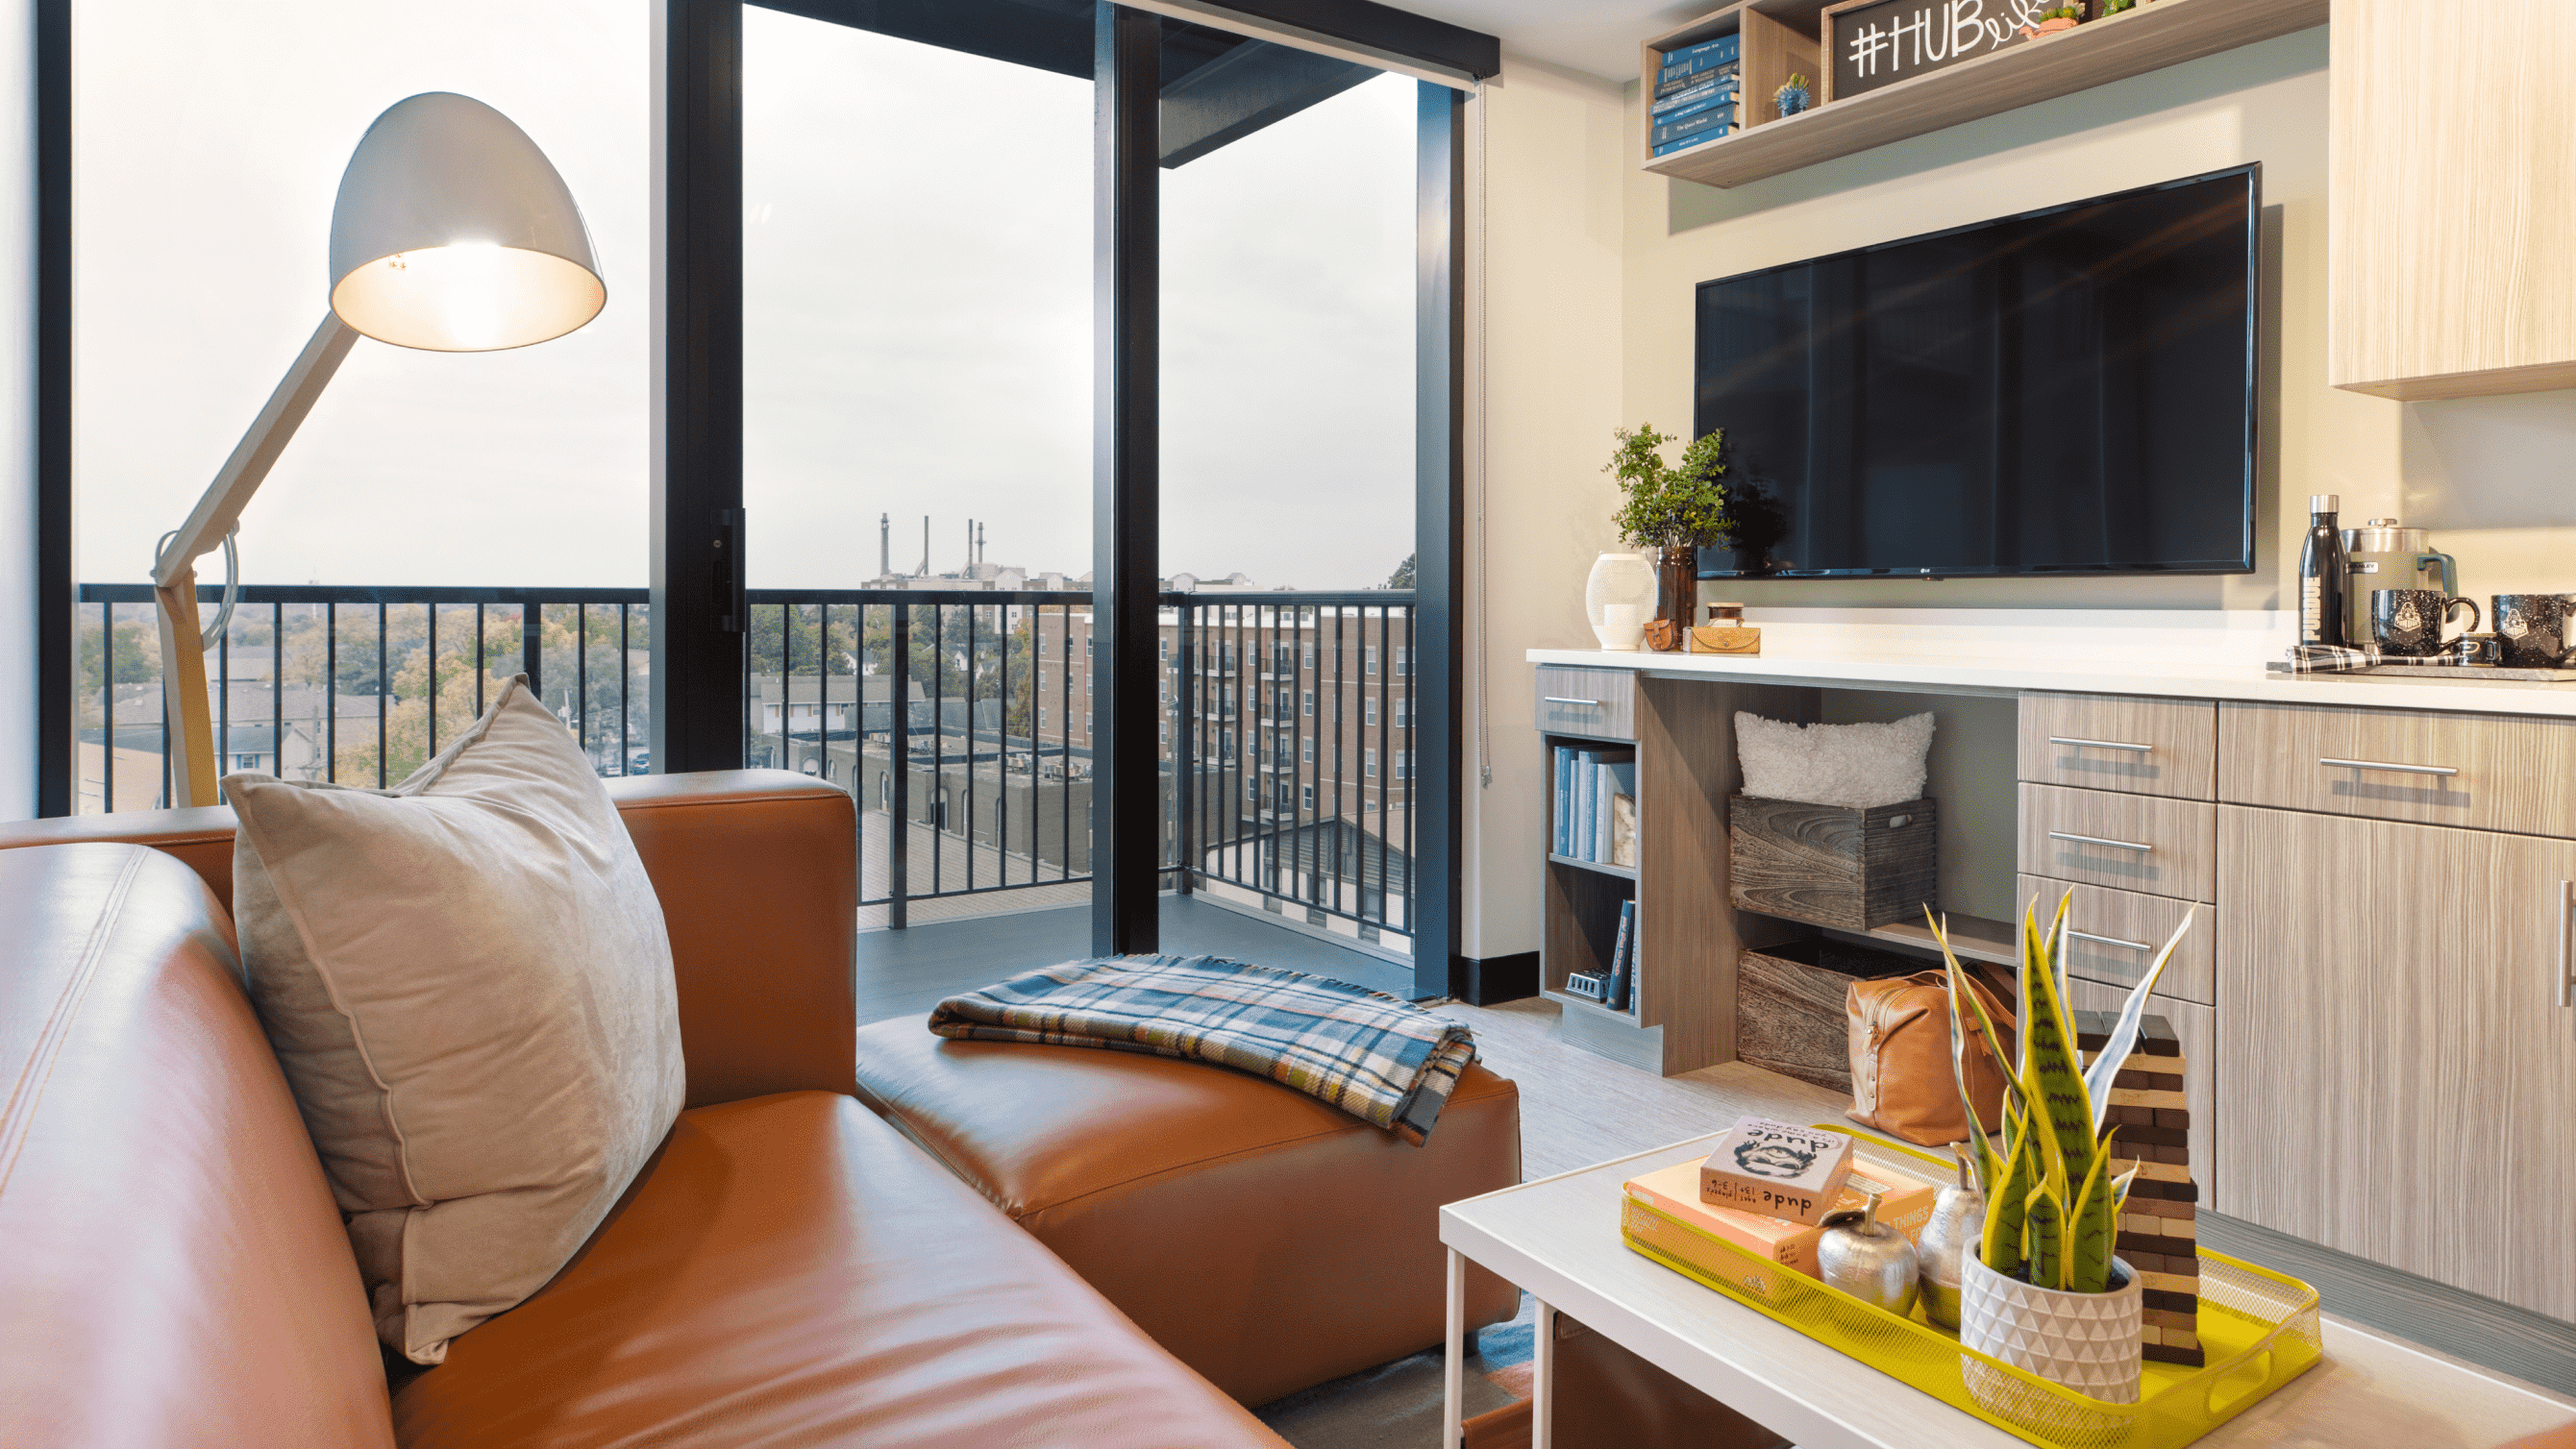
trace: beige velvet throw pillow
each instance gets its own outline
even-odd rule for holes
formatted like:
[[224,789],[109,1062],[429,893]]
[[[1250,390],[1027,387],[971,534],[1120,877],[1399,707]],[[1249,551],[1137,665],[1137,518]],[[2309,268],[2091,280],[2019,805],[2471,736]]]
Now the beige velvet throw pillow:
[[382,1341],[420,1364],[441,1363],[449,1340],[541,1288],[581,1246],[667,1132],[684,1100],[684,1076],[671,956],[659,903],[619,815],[566,727],[514,681],[464,735],[401,784],[381,791],[238,774],[223,782],[238,815],[234,909],[252,994],[347,1219]]

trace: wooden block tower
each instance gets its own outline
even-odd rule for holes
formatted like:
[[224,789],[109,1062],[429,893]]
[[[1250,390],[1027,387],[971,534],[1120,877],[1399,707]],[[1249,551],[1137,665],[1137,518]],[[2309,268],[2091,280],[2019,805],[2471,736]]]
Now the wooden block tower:
[[[2134,1163],[2139,1171],[2117,1225],[2116,1253],[2144,1277],[2144,1358],[2199,1367],[2206,1361],[2197,1330],[2199,1276],[2195,1218],[2198,1195],[2188,1148],[2189,1113],[2184,1090],[2185,1061],[2178,1038],[2165,1017],[2145,1016],[2138,1044],[2113,1083],[2107,1122],[2117,1127],[2109,1171],[2117,1175]],[[2106,1043],[2115,1019],[2110,1013],[2074,1012],[2079,1050],[2088,1062]]]

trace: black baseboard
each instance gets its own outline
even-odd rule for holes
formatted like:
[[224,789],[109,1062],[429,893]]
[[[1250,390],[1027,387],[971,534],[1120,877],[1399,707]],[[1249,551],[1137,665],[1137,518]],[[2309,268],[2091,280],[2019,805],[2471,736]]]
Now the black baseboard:
[[1452,957],[1449,975],[1451,997],[1473,1005],[1488,1006],[1507,1001],[1535,997],[1539,989],[1539,952],[1533,951],[1492,958]]
[[2563,1393],[2576,1393],[2576,1326],[2234,1218],[2204,1211],[2196,1217],[2201,1244],[2301,1279],[2317,1288],[2325,1311],[2418,1344]]

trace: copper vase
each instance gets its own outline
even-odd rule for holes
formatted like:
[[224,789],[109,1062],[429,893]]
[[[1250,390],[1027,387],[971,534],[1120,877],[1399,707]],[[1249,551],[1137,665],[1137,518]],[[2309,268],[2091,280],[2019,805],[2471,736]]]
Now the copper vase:
[[1655,563],[1658,582],[1657,624],[1669,627],[1649,629],[1649,642],[1655,648],[1669,651],[1683,649],[1696,607],[1697,591],[1697,547],[1686,545],[1662,547],[1655,552]]

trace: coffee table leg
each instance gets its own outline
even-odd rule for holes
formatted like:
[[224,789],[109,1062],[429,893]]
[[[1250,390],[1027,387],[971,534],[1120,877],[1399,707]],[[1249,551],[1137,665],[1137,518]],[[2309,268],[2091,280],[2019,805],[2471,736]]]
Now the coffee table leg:
[[1446,1339],[1442,1449],[1458,1449],[1463,1437],[1464,1276],[1466,1263],[1463,1254],[1450,1248],[1446,1255]]
[[1536,1305],[1533,1344],[1533,1376],[1531,1449],[1551,1449],[1557,1309],[1540,1300]]

